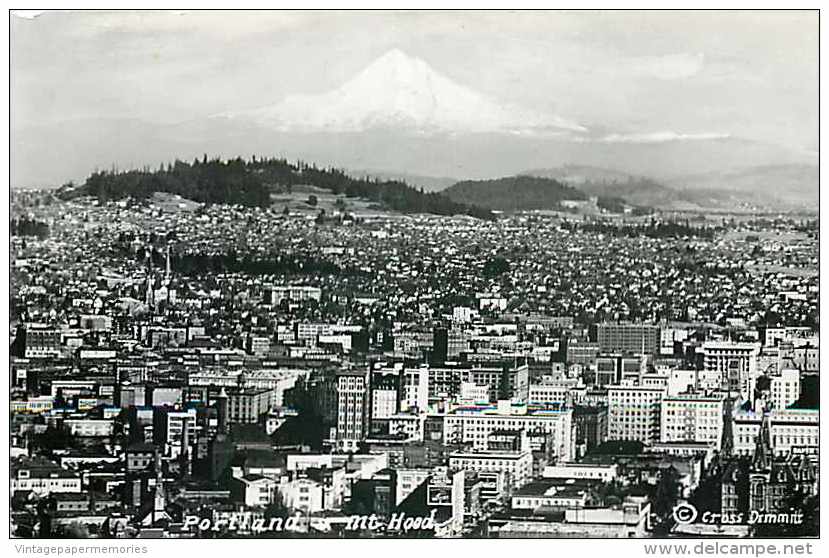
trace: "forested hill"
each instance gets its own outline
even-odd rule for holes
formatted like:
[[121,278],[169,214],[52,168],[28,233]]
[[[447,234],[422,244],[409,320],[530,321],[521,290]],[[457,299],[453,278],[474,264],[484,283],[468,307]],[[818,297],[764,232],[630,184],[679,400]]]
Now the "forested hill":
[[389,209],[406,213],[430,213],[442,215],[464,214],[480,218],[492,218],[491,212],[471,204],[457,202],[440,193],[426,193],[398,180],[357,179],[340,170],[331,168],[321,168],[301,162],[291,163],[284,159],[252,159],[248,161],[238,158],[225,161],[218,159],[209,160],[205,158],[190,163],[178,161],[155,170],[108,171],[92,173],[81,186],[64,185],[57,194],[65,199],[80,196],[93,196],[102,201],[131,197],[141,199],[149,197],[155,192],[171,193],[199,202],[211,204],[236,204],[253,207],[269,207],[271,192],[301,184],[324,188],[336,194],[367,199]]
[[491,180],[469,181],[460,181],[443,192],[450,198],[458,203],[471,203],[492,209],[501,210],[558,209],[562,200],[587,200],[586,194],[572,187],[553,179],[519,175]]

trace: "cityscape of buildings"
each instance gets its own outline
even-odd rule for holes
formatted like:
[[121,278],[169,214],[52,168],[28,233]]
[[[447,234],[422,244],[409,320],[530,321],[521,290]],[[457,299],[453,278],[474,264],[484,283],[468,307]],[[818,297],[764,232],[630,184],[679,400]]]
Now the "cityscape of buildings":
[[616,234],[572,213],[528,212],[499,215],[496,220],[347,210],[327,214],[190,202],[157,196],[144,200],[61,199],[49,191],[13,191],[10,286],[10,530],[14,537],[187,538],[234,537],[710,537],[817,536],[819,482],[818,237],[817,222],[795,216],[606,215],[594,218],[609,226],[627,220],[644,228],[666,220],[685,223],[683,235]]

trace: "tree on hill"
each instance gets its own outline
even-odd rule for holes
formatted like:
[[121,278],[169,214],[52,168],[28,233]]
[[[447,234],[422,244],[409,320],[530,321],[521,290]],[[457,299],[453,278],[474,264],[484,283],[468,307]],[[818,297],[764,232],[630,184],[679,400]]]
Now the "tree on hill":
[[444,191],[445,195],[459,203],[474,204],[483,207],[500,210],[559,209],[563,200],[586,200],[587,196],[579,190],[553,179],[520,175],[491,180],[469,181],[460,181]]

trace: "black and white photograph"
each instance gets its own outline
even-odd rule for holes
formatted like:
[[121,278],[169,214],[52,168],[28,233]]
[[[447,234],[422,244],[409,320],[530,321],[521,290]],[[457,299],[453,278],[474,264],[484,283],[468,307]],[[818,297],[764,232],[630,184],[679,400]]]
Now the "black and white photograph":
[[182,556],[165,539],[645,539],[638,555],[810,555],[820,535],[819,296],[820,11],[816,9],[652,10],[479,10],[9,10],[9,532],[15,555],[108,553]]

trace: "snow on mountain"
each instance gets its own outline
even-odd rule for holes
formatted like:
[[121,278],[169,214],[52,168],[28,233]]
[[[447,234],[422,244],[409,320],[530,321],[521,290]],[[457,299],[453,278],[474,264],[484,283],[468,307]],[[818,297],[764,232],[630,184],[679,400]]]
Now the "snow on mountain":
[[555,115],[545,114],[501,103],[460,85],[436,72],[426,62],[395,49],[383,55],[350,80],[335,90],[317,95],[293,95],[274,105],[252,110],[227,113],[222,116],[254,121],[281,131],[360,132],[373,129],[396,129],[418,134],[501,133],[550,136],[587,131],[581,125]]

